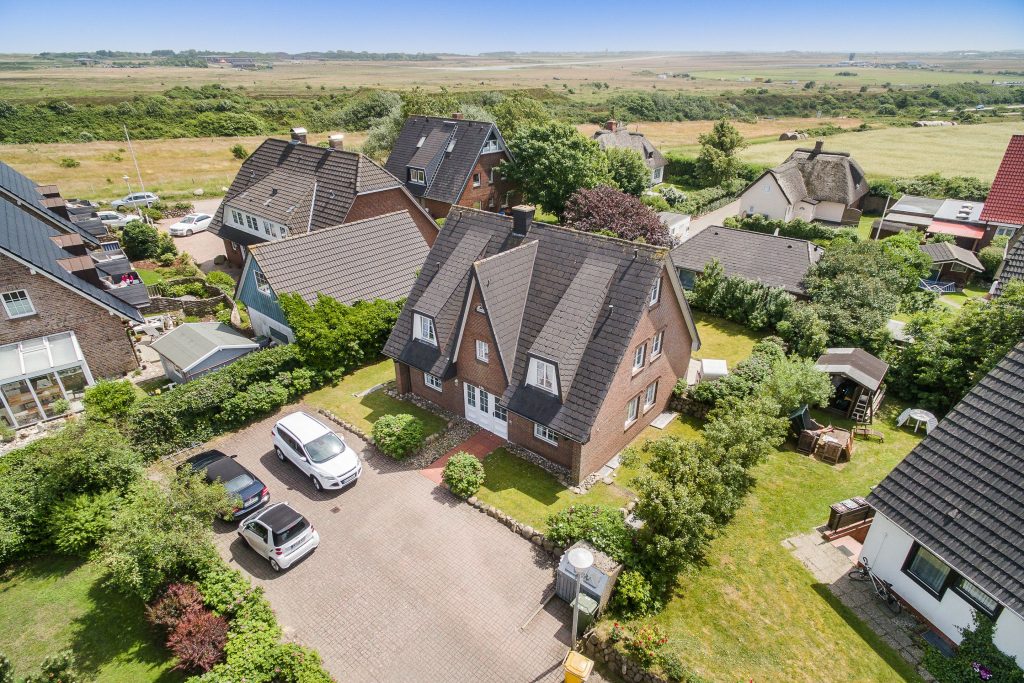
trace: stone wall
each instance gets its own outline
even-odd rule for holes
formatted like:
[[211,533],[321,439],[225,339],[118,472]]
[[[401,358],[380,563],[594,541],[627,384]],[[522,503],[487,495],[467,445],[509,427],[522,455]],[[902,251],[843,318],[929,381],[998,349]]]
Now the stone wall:
[[669,683],[666,678],[645,669],[639,664],[617,649],[614,644],[595,631],[583,636],[582,652],[593,660],[602,662],[629,683]]
[[229,309],[234,306],[230,297],[217,288],[207,284],[203,278],[195,277],[184,277],[166,281],[168,285],[182,284],[192,282],[202,283],[206,288],[207,298],[199,299],[154,296],[150,297],[150,306],[143,310],[146,315],[181,310],[187,316],[203,317],[214,314],[221,305]]

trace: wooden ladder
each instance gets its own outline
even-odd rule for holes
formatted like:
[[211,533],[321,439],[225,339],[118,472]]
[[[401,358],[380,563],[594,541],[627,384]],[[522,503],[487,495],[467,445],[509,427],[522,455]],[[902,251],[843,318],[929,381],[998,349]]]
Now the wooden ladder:
[[861,394],[858,399],[852,412],[851,417],[856,423],[865,423],[869,421],[868,419],[869,399],[866,394]]

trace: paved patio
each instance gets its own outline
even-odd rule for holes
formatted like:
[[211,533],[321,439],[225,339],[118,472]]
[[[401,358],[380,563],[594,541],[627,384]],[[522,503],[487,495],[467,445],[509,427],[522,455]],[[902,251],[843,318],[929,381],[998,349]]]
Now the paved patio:
[[[331,673],[342,681],[513,681],[552,682],[562,680],[561,661],[567,649],[571,613],[565,602],[548,598],[553,588],[553,565],[545,554],[492,519],[460,501],[409,466],[378,454],[367,457],[361,479],[347,490],[318,494],[294,466],[278,461],[271,447],[270,428],[283,414],[307,407],[299,405],[212,444],[232,455],[266,482],[275,501],[286,500],[311,520],[323,539],[319,549],[288,571],[277,575],[236,536],[234,525],[218,524],[216,542],[223,556],[264,588],[288,636],[318,650]],[[362,452],[365,445],[352,434],[341,432],[349,445]]]

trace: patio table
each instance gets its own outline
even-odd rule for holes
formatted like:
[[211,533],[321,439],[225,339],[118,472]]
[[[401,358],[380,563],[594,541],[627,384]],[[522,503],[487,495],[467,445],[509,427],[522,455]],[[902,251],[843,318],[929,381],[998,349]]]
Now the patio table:
[[915,434],[921,425],[925,425],[936,419],[934,415],[928,411],[921,409],[912,409],[908,416],[908,420],[915,421],[914,430]]

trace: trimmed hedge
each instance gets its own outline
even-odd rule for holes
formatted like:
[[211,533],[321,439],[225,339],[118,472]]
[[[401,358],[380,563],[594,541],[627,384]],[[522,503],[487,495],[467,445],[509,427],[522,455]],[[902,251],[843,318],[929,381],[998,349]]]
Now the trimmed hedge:
[[372,437],[378,449],[383,453],[395,459],[401,459],[419,449],[423,444],[425,439],[423,425],[420,420],[409,414],[396,414],[382,416],[374,424],[372,430]]

